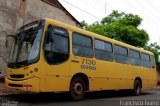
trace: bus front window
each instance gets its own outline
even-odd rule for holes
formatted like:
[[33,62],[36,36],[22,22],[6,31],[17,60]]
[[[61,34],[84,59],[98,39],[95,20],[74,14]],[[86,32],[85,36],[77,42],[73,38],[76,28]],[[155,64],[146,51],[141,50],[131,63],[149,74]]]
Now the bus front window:
[[43,32],[42,28],[32,29],[32,28],[30,29],[25,31],[17,34],[14,45],[13,46],[11,52],[11,54],[8,66],[11,67],[18,67],[25,66],[25,65],[33,63],[38,61],[39,57],[40,46],[41,44],[42,30]]

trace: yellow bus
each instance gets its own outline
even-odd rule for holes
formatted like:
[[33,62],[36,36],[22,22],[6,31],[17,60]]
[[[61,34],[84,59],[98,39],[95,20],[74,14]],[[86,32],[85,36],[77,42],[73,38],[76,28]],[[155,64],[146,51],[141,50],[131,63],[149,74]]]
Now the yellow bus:
[[108,90],[132,90],[135,95],[140,95],[142,89],[152,88],[156,86],[157,82],[157,75],[155,67],[155,62],[153,53],[106,37],[72,26],[53,20],[46,18],[47,19],[38,20],[23,26],[16,32],[15,36],[15,40],[14,44],[12,48],[7,70],[7,74],[5,78],[5,83],[7,87],[32,92],[69,92],[70,96],[75,100],[79,100],[83,98],[86,92]]

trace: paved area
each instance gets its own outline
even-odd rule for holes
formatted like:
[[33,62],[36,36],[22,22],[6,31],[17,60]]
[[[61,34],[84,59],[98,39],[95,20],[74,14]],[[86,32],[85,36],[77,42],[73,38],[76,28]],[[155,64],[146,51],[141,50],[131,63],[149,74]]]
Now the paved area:
[[[160,106],[160,87],[158,87],[152,90],[143,91],[141,96],[132,96],[128,93],[130,92],[120,91],[107,91],[99,92],[87,93],[84,100],[75,102],[76,101],[72,101],[67,94],[68,93],[64,93],[56,94],[52,93],[34,94],[20,94],[16,93],[16,91],[10,93],[10,95],[8,91],[6,94],[8,95],[1,95],[0,98],[0,106],[136,106],[142,106],[142,102],[143,104],[143,106]],[[133,105],[134,104],[127,105],[124,103],[138,103]],[[12,91],[11,88],[10,91]]]
[[15,94],[19,94],[24,92],[18,90],[12,89],[7,88],[4,83],[0,83],[0,96],[8,95]]

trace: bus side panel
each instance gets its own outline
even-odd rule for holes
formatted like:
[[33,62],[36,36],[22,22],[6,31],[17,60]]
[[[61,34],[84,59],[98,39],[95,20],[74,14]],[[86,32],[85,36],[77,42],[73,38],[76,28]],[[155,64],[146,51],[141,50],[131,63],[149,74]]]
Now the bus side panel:
[[[109,90],[128,89],[133,89],[134,85],[134,81],[137,77],[141,79],[142,81],[142,87],[143,89],[147,88],[151,88],[155,86],[156,81],[156,77],[155,71],[150,68],[147,68],[125,64],[100,60],[93,58],[88,58],[76,56],[72,56],[72,60],[78,61],[76,62],[72,62],[71,68],[71,72],[73,76],[74,75],[77,73],[84,73],[89,79],[89,88],[91,91],[100,90]],[[82,60],[94,60],[96,61],[95,70],[90,69],[86,69],[87,64],[83,64]],[[82,65],[86,67],[85,68],[83,67],[82,66]]]
[[111,67],[112,67],[110,71],[111,75],[111,78],[115,79],[113,78],[117,79],[115,89],[131,89],[133,85],[132,74],[130,70],[129,69],[130,65],[129,64],[125,64],[113,62],[111,65]]
[[[128,70],[129,65],[106,61],[94,59],[90,59],[96,61],[95,70],[83,68],[82,65],[83,65],[82,63],[83,59],[89,59],[83,57],[73,56],[72,60],[77,61],[79,62],[72,62],[71,69],[72,76],[73,75],[77,73],[83,73],[88,76],[89,80],[89,89],[92,91],[102,90],[125,89],[131,89],[133,86],[133,80],[129,77],[131,77],[131,73]],[[84,66],[89,66],[85,64]]]
[[59,76],[46,76],[46,91],[49,92],[56,92],[65,91],[69,91],[69,88],[71,77],[61,75]]
[[157,84],[157,73],[155,69],[152,68],[148,69],[150,68],[146,69],[146,74],[144,75],[148,76],[145,78],[148,79],[144,81],[146,82],[144,85],[144,89],[149,88],[154,88]]
[[141,79],[142,81],[142,89],[153,88],[154,87],[156,82],[156,77],[155,79],[156,74],[154,74],[155,72],[155,70],[150,68],[146,68],[141,66],[134,66],[130,65],[130,70],[132,74],[132,77],[130,78],[133,78],[133,84],[134,86],[134,81],[137,77]]
[[67,59],[69,60],[61,64],[55,65],[50,65],[46,62],[44,62],[42,66],[41,66],[45,73],[45,77],[41,79],[41,91],[44,92],[54,92],[65,91],[69,91],[70,79],[71,81],[70,72],[70,59]]

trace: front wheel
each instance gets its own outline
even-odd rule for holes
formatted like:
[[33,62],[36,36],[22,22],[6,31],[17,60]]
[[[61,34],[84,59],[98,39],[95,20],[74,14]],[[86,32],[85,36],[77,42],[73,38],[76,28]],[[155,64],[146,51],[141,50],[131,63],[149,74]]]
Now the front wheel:
[[73,100],[79,100],[83,99],[83,98],[85,94],[85,84],[83,79],[79,77],[76,77],[72,79],[70,86],[70,95]]

